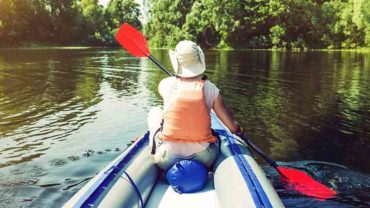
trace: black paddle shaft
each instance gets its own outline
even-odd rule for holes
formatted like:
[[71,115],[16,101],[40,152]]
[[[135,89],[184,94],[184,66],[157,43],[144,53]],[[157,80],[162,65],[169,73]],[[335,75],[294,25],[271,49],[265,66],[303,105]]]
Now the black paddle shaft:
[[[244,135],[237,135],[243,140],[253,149],[265,160],[272,166],[276,169],[278,170],[278,166],[274,160],[273,160],[268,156],[261,150],[255,145],[251,142],[250,141],[247,136],[243,134]],[[152,61],[163,71],[168,75],[171,76],[176,76],[171,72],[164,66],[154,57],[151,54],[147,57]]]
[[242,140],[243,140],[253,149],[265,160],[276,169],[278,168],[278,166],[274,160],[273,160],[268,156],[261,150],[255,145],[251,142],[250,141],[246,135],[237,135],[240,136]]
[[[274,160],[273,160],[268,156],[261,150],[255,145],[251,142],[250,141],[246,135],[242,134],[243,135],[237,135],[243,140],[253,149],[265,160],[272,166],[280,173],[279,169],[278,171],[278,166]],[[153,56],[150,53],[148,57],[151,61],[152,61],[163,71],[168,75],[170,76],[174,76],[176,75],[171,72],[164,66]],[[282,173],[281,174],[284,176]]]
[[150,54],[148,57],[148,58],[152,61],[163,71],[168,75],[171,76],[175,76],[174,74],[167,69],[166,68],[166,67],[161,64],[157,59]]

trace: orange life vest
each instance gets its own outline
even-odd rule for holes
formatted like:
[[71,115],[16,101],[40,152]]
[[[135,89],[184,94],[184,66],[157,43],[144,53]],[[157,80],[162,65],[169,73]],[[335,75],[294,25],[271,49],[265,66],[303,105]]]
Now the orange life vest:
[[212,135],[211,128],[211,118],[207,108],[207,106],[203,90],[205,80],[189,81],[180,81],[179,79],[177,97],[163,116],[163,129],[159,136],[160,139],[168,141],[195,142],[215,142],[216,138]]

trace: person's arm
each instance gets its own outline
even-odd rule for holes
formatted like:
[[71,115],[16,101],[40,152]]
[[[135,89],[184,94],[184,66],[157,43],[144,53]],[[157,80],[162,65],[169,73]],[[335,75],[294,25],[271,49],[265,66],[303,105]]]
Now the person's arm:
[[227,108],[221,95],[219,94],[213,104],[213,109],[214,111],[218,117],[232,133],[237,134],[243,133],[241,127],[235,119],[231,111]]

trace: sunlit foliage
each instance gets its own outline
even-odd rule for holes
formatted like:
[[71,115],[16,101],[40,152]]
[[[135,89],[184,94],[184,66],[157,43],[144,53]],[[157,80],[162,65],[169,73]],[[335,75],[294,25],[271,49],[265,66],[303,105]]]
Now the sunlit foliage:
[[119,22],[129,22],[137,26],[139,25],[139,5],[132,0],[112,0],[106,10],[100,5],[98,0],[4,0],[0,0],[0,46],[15,47],[13,46],[36,45],[110,45],[114,44],[114,33],[119,26]]
[[370,47],[370,0],[217,0],[146,0],[139,4],[134,0],[111,0],[106,8],[100,5],[98,0],[0,0],[0,46],[67,45],[116,45],[114,36],[121,23],[127,22],[144,31],[149,40],[151,47],[174,47],[181,39],[189,39],[197,42],[205,48],[222,48],[227,49],[250,48],[274,48],[297,49],[328,48],[353,48]]

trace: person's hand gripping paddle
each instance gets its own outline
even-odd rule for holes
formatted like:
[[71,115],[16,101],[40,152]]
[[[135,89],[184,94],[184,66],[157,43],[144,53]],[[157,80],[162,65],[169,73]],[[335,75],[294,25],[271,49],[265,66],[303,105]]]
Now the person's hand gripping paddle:
[[[306,172],[295,169],[282,167],[277,165],[276,162],[269,157],[264,153],[256,146],[244,135],[237,135],[245,142],[273,167],[277,170],[282,177],[280,178],[289,184],[292,188],[301,193],[305,195],[317,198],[324,199],[333,198],[337,193],[323,184],[317,181],[310,176]],[[164,72],[170,76],[176,76],[168,70],[156,59],[150,54],[146,38],[137,29],[126,23],[121,26],[121,27],[116,35],[116,38],[120,45],[125,49],[132,55],[136,57],[146,57],[153,61],[156,65],[160,67]]]

